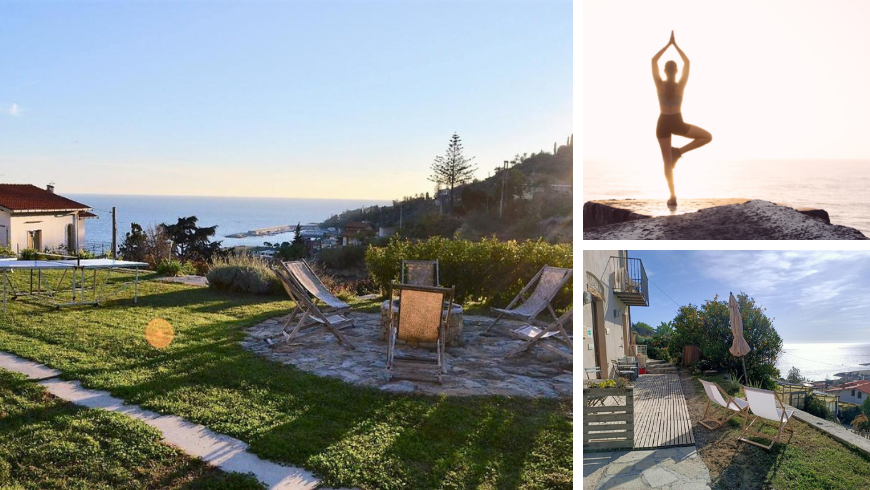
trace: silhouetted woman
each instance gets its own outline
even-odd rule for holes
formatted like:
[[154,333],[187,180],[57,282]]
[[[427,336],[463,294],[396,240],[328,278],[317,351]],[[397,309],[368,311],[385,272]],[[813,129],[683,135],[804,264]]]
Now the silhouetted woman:
[[[672,32],[669,43],[652,58],[652,70],[661,110],[656,129],[656,133],[661,149],[664,165],[664,170],[670,192],[669,205],[676,205],[676,197],[674,189],[673,171],[677,161],[683,154],[707,144],[712,141],[712,135],[707,131],[696,126],[687,124],[683,121],[681,113],[681,105],[690,70],[690,61],[676,43]],[[677,65],[675,61],[671,60],[665,63],[664,69],[667,79],[663,81],[659,73],[658,61],[671,44],[676,48],[684,63],[682,73],[679,82],[676,81]],[[672,148],[670,139],[673,134],[683,136],[693,140],[681,148]]]

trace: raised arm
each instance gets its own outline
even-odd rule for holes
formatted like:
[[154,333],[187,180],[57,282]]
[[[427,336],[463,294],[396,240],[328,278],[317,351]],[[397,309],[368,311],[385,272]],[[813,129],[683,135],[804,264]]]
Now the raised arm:
[[652,63],[651,67],[654,80],[657,86],[663,82],[661,78],[660,71],[658,66],[658,62],[661,57],[671,44],[670,42],[666,46],[659,51],[652,59]]
[[674,40],[673,44],[675,48],[679,54],[683,62],[682,73],[679,82],[679,86],[685,87],[689,77],[690,69],[690,61],[686,55],[678,46]]

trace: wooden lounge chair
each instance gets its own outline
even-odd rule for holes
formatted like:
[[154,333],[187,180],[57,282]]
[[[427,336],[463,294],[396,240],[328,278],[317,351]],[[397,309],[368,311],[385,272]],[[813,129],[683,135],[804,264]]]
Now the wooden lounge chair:
[[[536,344],[571,361],[573,360],[572,353],[572,342],[570,337],[564,327],[573,321],[573,308],[569,310],[545,328],[541,328],[531,325],[527,325],[508,332],[513,336],[523,341],[522,345],[509,352],[505,357],[511,357],[527,350]],[[559,341],[568,347],[568,352],[550,344],[542,341],[549,338]]]
[[564,285],[571,279],[572,269],[544,266],[512,301],[505,309],[492,308],[498,315],[493,323],[486,329],[484,333],[492,329],[504,315],[521,320],[529,324],[541,327],[546,326],[548,322],[539,321],[535,318],[545,310],[549,311],[553,320],[559,320],[551,304],[552,300]]
[[[708,402],[704,413],[698,423],[711,430],[717,429],[733,417],[738,414],[742,415],[744,428],[749,417],[749,405],[747,401],[740,398],[731,398],[718,384],[699,379],[704,388],[708,398]],[[716,407],[711,404],[717,405],[726,410],[718,416],[714,416]],[[711,416],[708,420],[708,412]],[[710,411],[712,405],[714,410]]]
[[[787,430],[793,434],[793,429],[790,424],[790,420],[795,410],[787,410],[776,392],[743,386],[747,401],[754,417],[749,425],[745,424],[739,440],[769,450],[775,443],[779,442],[783,432]],[[766,420],[776,426],[777,434],[773,436],[749,430],[760,418],[762,427]],[[758,437],[771,441],[768,446],[749,440],[746,436]],[[779,401],[780,408],[776,407]]]
[[320,301],[330,309],[337,312],[349,310],[351,306],[334,296],[316,275],[305,261],[291,261],[280,263],[283,267],[291,276],[300,289],[308,293],[312,299]]
[[[394,313],[390,310],[390,328],[388,336],[388,358],[387,367],[389,379],[398,378],[427,381],[431,379],[417,371],[421,368],[428,369],[434,367],[434,377],[440,384],[446,371],[444,360],[446,341],[446,332],[450,314],[450,307],[445,311],[442,305],[452,303],[455,288],[448,288],[417,286],[393,283],[391,287],[390,297],[398,296],[398,311]],[[410,343],[426,342],[435,344],[435,356],[398,355],[396,343],[398,339]],[[392,315],[397,315],[397,321],[393,321]]]
[[401,283],[413,285],[440,287],[440,277],[438,260],[403,260],[401,267]]
[[[343,314],[350,309],[349,305],[340,301],[329,293],[331,300],[323,301],[326,305],[336,305],[336,307],[321,309],[314,301],[322,300],[321,296],[311,296],[308,289],[298,282],[292,268],[287,266],[288,263],[283,263],[274,269],[287,293],[295,303],[294,309],[285,323],[281,332],[285,341],[289,343],[300,337],[300,330],[312,326],[321,326],[327,328],[346,348],[355,349],[353,345],[339,330],[353,326],[353,320]],[[289,325],[296,319],[296,325],[288,332]],[[276,344],[271,338],[266,340],[271,344]],[[318,279],[317,284],[326,289]],[[305,263],[305,269],[310,270]]]

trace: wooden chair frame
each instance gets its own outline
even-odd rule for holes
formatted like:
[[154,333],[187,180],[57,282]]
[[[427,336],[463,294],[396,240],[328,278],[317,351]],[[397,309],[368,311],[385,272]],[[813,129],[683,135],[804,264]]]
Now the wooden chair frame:
[[573,353],[573,347],[571,339],[564,327],[569,322],[573,320],[573,309],[569,309],[566,313],[550,324],[546,328],[542,328],[538,334],[530,338],[526,336],[518,334],[514,331],[508,332],[513,336],[523,341],[523,344],[509,352],[505,357],[512,357],[531,348],[532,346],[537,345],[563,357],[567,358],[568,361],[573,361],[573,357],[571,353],[567,353],[560,349],[541,341],[547,338],[552,338],[566,345]]
[[[396,364],[421,365],[437,365],[437,380],[439,384],[443,382],[443,376],[446,372],[445,360],[446,338],[447,327],[449,324],[451,307],[446,307],[446,314],[443,309],[441,317],[439,321],[436,345],[436,356],[434,360],[430,357],[410,355],[396,355],[396,343],[401,327],[401,308],[406,307],[401,301],[401,295],[403,291],[418,291],[441,294],[441,303],[451,306],[456,288],[446,288],[408,285],[399,283],[391,283],[390,300],[394,300],[394,293],[398,293],[398,310],[395,314],[390,307],[388,342],[388,354],[387,369],[389,379],[398,378],[409,379],[421,381],[429,381],[428,378],[404,374],[397,376],[394,370]],[[394,322],[394,315],[399,315],[397,321]]]
[[[558,321],[558,316],[552,306],[552,300],[570,279],[573,273],[572,269],[543,266],[512,301],[504,309],[496,308],[491,309],[499,314],[490,326],[486,328],[483,333],[487,333],[501,320],[503,316],[508,316],[519,319],[533,325],[540,327],[546,327],[548,323],[536,319],[544,310],[548,310],[551,316],[553,321]],[[534,293],[544,272],[549,269],[555,269],[563,272],[564,276],[557,285],[547,299],[546,304],[534,309],[529,315],[516,313],[511,311],[520,307],[528,301],[530,294]]]
[[440,269],[438,259],[435,260],[402,260],[401,267],[400,282],[403,284],[411,284],[407,282],[406,274],[407,266],[420,266],[422,265],[434,267],[434,276],[435,284],[428,285],[420,284],[416,285],[440,287]]
[[[749,410],[748,401],[746,407],[735,410],[726,407],[733,405],[739,408],[741,406],[733,400],[740,399],[732,397],[722,388],[717,383],[707,382],[715,387],[723,397],[727,406],[722,406],[707,396],[708,400],[704,413],[698,423],[710,430],[716,430],[738,414],[742,416],[743,420],[743,428],[745,428],[749,415]],[[711,414],[710,410],[712,405],[718,406],[724,411],[722,415],[718,417],[713,417],[717,407],[712,407],[713,411]],[[709,412],[711,416],[708,420],[707,416]]]
[[[338,309],[325,312],[314,303],[305,290],[294,278],[287,268],[282,264],[274,270],[286,291],[295,304],[294,308],[284,325],[281,332],[285,342],[290,343],[294,340],[308,334],[300,335],[301,329],[313,326],[323,326],[335,336],[342,345],[352,350],[356,348],[339,330],[354,326],[353,320],[343,315],[350,308]],[[289,325],[299,316],[294,327],[288,332]],[[271,344],[276,344],[271,338],[266,340]]]
[[[786,430],[790,433],[789,440],[785,443],[789,443],[794,433],[794,429],[790,424],[790,417],[783,403],[779,394],[775,391],[763,390],[744,386],[744,391],[749,390],[772,393],[775,399],[774,405],[778,401],[782,412],[781,417],[778,421],[769,419],[756,415],[749,424],[748,427],[744,422],[744,428],[738,440],[744,442],[754,445],[767,450],[771,449],[775,443],[781,442],[780,439]],[[761,418],[761,427],[767,421],[774,423],[778,423],[778,430],[776,435],[772,436],[750,430],[755,423]],[[759,437],[771,441],[769,445],[766,446],[757,442],[749,440],[747,437]],[[749,401],[748,395],[746,400]]]

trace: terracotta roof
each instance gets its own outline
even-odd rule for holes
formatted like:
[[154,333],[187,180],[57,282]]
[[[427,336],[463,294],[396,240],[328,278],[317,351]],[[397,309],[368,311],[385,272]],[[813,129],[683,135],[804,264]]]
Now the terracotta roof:
[[870,381],[866,380],[860,380],[846,383],[842,385],[834,386],[828,389],[827,392],[836,391],[840,391],[856,389],[865,393],[870,394]]
[[51,211],[92,209],[86,205],[53,193],[30,184],[0,184],[0,207],[13,211]]
[[100,218],[95,214],[88,211],[82,211],[84,212],[80,212],[78,216],[81,218]]

